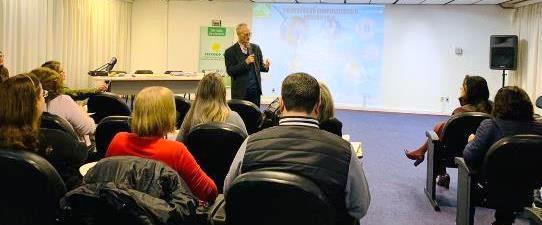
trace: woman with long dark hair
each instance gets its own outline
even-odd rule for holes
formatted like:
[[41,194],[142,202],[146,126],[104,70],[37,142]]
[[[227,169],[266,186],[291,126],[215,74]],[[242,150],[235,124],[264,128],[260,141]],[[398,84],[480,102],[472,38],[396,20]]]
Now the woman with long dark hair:
[[[492,114],[494,118],[482,121],[475,134],[469,137],[469,142],[465,148],[463,155],[466,163],[471,167],[476,168],[480,167],[486,154],[491,146],[503,137],[521,134],[533,134],[542,135],[542,124],[534,120],[533,106],[529,97],[525,91],[518,87],[514,86],[500,88],[495,97],[494,106]],[[495,221],[492,225],[510,225],[514,222],[515,218],[514,212],[506,209],[497,209],[495,212]]]
[[[461,106],[455,109],[452,114],[453,115],[465,112],[477,112],[490,113],[492,109],[491,103],[489,100],[489,91],[487,83],[483,77],[466,75],[464,79],[460,91],[460,96],[459,100]],[[415,160],[414,165],[417,166],[423,161],[428,147],[426,142],[417,149],[410,152],[406,150],[405,151],[406,156],[411,160]],[[444,168],[443,171],[439,171],[439,175],[437,183],[439,185],[448,188],[450,179]],[[434,128],[435,133],[440,136],[446,121],[437,124]]]

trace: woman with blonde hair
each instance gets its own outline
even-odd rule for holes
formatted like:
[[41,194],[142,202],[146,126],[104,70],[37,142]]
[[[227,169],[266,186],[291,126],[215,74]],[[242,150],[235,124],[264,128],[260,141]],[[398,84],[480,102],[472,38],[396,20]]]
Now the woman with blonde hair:
[[212,122],[222,122],[231,124],[237,126],[246,134],[247,134],[246,128],[244,122],[237,112],[231,110],[226,102],[226,89],[221,76],[215,73],[211,73],[204,76],[202,80],[200,81],[197,89],[196,98],[192,104],[181,126],[177,139],[179,141],[183,141],[186,137],[192,128],[200,124]]
[[79,141],[85,141],[85,135],[89,135],[95,133],[96,126],[93,119],[70,97],[63,93],[63,81],[60,74],[51,69],[43,67],[41,67],[31,71],[30,73],[35,75],[40,81],[43,86],[43,89],[48,91],[48,95],[45,99],[46,105],[45,111],[59,116],[67,120],[74,129],[79,137]]
[[68,134],[58,130],[39,128],[40,117],[45,107],[45,98],[49,93],[42,88],[38,78],[31,74],[20,74],[10,78],[0,84],[0,105],[2,106],[0,112],[0,148],[7,149],[28,151],[33,152],[47,159],[55,168],[59,173],[69,190],[80,184],[82,176],[79,173],[78,169],[85,161],[87,157],[87,151],[85,146],[80,143]]
[[134,109],[132,114],[132,118],[130,122],[132,133],[124,132],[120,132],[114,137],[107,150],[106,157],[117,156],[134,156],[162,161],[176,170],[181,177],[187,184],[190,189],[200,200],[211,202],[217,197],[218,193],[217,187],[213,180],[202,170],[184,144],[176,141],[166,139],[167,134],[175,130],[176,118],[175,104],[173,94],[171,90],[164,87],[156,87],[148,87],[139,92],[135,99]]
[[320,129],[324,130],[342,137],[342,124],[335,116],[335,110],[333,100],[330,92],[328,88],[325,84],[320,82],[320,111],[318,115],[318,120],[320,124]]

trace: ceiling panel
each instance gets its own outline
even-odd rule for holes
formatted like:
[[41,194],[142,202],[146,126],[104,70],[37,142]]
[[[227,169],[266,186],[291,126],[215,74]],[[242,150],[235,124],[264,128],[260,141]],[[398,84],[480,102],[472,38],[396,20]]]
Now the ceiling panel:
[[400,0],[395,4],[419,4],[424,0]]
[[371,0],[370,3],[373,4],[392,4],[396,1],[394,0]]
[[426,4],[441,5],[445,4],[451,1],[452,0],[426,0],[422,2],[422,4]]
[[482,0],[455,0],[447,4],[456,4],[454,5],[461,4],[474,4]]
[[346,0],[347,3],[360,4],[366,4],[370,2],[370,0]]
[[483,0],[474,4],[489,4],[493,5],[502,3],[508,1],[506,0]]
[[321,0],[322,3],[344,3],[345,0]]
[[297,2],[302,3],[320,3],[320,0],[297,0]]

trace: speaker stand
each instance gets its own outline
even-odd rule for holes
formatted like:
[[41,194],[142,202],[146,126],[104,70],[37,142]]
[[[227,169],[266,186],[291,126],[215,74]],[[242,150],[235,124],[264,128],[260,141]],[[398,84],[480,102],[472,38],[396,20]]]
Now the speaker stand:
[[505,77],[507,74],[506,75],[505,70],[503,70],[502,73],[502,87],[506,86],[505,85]]

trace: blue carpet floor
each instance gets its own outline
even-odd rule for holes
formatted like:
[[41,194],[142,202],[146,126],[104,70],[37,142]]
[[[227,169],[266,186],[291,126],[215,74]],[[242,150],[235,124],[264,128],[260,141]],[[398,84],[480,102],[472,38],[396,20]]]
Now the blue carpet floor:
[[[450,225],[455,224],[456,203],[457,169],[448,169],[451,179],[450,190],[437,187],[437,194],[441,208],[440,212],[434,211],[429,203],[423,190],[425,181],[426,166],[425,162],[416,167],[404,156],[403,149],[415,149],[426,140],[425,131],[432,128],[437,122],[447,120],[447,116],[440,116],[405,114],[339,110],[336,115],[343,123],[343,134],[351,134],[351,141],[361,141],[364,152],[363,165],[369,185],[372,199],[368,214],[361,221],[363,225]],[[493,210],[482,208],[476,208],[475,225],[489,225],[493,220]],[[518,219],[515,224],[529,224],[525,219]]]

